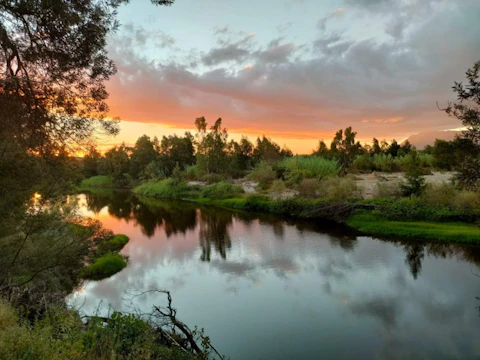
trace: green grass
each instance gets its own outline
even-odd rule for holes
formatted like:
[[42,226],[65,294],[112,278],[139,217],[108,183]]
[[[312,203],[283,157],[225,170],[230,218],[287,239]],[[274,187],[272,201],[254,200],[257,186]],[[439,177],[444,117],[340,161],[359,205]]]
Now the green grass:
[[472,224],[456,222],[450,223],[442,223],[422,221],[396,221],[386,220],[375,214],[364,212],[353,214],[346,223],[351,227],[368,234],[394,236],[423,239],[475,244],[480,244],[480,228]]
[[140,185],[134,188],[133,192],[139,195],[153,197],[158,198],[175,199],[194,198],[199,196],[200,192],[200,188],[195,186],[189,186],[187,183],[174,181],[173,179],[167,179],[154,182],[148,182]]
[[82,270],[82,278],[90,280],[101,280],[109,277],[117,273],[127,266],[127,261],[125,257],[119,254],[109,253],[98,258],[91,264]]
[[204,187],[201,192],[201,198],[218,199],[226,199],[240,197],[244,193],[243,188],[237,185],[234,185],[228,182],[223,181],[209,186]]
[[97,175],[99,176],[94,176],[83,180],[80,185],[80,188],[113,188],[113,182],[111,177],[109,176]]
[[27,321],[23,314],[16,310],[8,303],[0,299],[0,359],[23,360],[51,359],[60,360],[105,359],[154,359],[177,360],[198,358],[175,347],[169,347],[165,346],[158,334],[156,326],[141,318],[132,314],[126,315],[116,312],[111,315],[105,324],[102,319],[93,317],[85,324],[77,311],[51,306],[41,317],[32,322]]
[[105,254],[111,252],[118,252],[129,242],[129,238],[125,235],[121,234],[116,234],[118,235],[115,235],[110,239],[100,244],[98,249],[100,254]]
[[321,157],[315,156],[295,156],[293,157],[288,157],[281,160],[277,165],[280,169],[281,168],[285,169],[287,173],[291,173],[300,172],[304,174],[304,177],[315,177],[320,178],[328,176],[334,176],[339,174],[341,167],[336,160],[331,160],[325,159]]

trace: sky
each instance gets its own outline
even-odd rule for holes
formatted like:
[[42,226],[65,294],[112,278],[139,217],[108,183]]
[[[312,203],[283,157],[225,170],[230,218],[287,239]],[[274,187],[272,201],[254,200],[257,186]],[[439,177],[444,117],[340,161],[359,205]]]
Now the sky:
[[119,10],[120,29],[108,40],[109,55],[116,63],[119,72],[108,82],[110,115],[121,117],[121,133],[111,143],[132,143],[143,134],[159,137],[194,129],[194,119],[203,115],[211,125],[220,117],[234,140],[245,134],[252,140],[263,134],[299,153],[309,153],[322,139],[330,140],[338,129],[353,126],[359,140],[367,142],[373,137],[402,140],[413,134],[429,131],[457,129],[461,124],[437,109],[456,99],[451,88],[454,82],[464,80],[466,70],[480,59],[480,0],[313,0],[177,0],[172,7],[156,7],[147,0],[135,0]]

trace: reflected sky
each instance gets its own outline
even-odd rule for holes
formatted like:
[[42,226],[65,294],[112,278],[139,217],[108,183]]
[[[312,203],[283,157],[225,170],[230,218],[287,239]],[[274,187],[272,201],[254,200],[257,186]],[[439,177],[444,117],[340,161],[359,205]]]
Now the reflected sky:
[[[106,227],[129,236],[131,240],[123,251],[129,258],[129,266],[115,276],[99,282],[86,282],[70,301],[87,313],[95,312],[100,301],[118,310],[126,310],[124,300],[133,289],[147,290],[153,287],[170,290],[180,318],[189,325],[203,327],[219,350],[233,359],[313,359],[325,358],[348,359],[467,359],[480,358],[480,343],[476,341],[480,328],[480,320],[476,296],[480,296],[480,279],[472,274],[479,273],[480,248],[396,241],[385,241],[357,235],[344,228],[320,221],[293,221],[274,217],[232,212],[185,203],[176,203],[137,198],[128,193],[81,195],[82,212],[102,221]],[[158,295],[148,294],[136,300],[136,304],[146,311],[154,304],[164,304],[165,299]]]

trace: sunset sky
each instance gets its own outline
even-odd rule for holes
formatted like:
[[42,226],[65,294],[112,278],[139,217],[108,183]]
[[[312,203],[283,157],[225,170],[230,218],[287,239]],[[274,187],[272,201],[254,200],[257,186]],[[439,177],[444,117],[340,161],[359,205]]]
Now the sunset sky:
[[118,72],[109,82],[111,116],[120,116],[122,133],[110,143],[133,142],[142,134],[160,136],[192,130],[195,117],[205,116],[211,124],[220,116],[234,139],[245,133],[252,140],[262,133],[300,153],[309,153],[321,139],[330,140],[336,130],[352,125],[360,140],[368,141],[373,137],[402,140],[413,134],[426,131],[454,129],[460,126],[458,120],[449,118],[437,109],[437,100],[441,106],[456,98],[450,89],[454,81],[463,80],[465,71],[480,59],[480,0],[222,0],[179,0],[171,7],[155,7],[147,0],[134,0],[119,10],[120,29],[109,41],[109,54],[117,64]]

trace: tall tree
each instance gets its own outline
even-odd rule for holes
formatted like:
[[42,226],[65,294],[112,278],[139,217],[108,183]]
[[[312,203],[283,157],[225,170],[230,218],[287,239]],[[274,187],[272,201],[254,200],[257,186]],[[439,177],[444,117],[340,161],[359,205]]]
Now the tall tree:
[[[465,86],[462,82],[454,82],[453,90],[457,95],[458,103],[449,103],[447,107],[444,111],[450,116],[454,117],[460,120],[466,129],[463,133],[463,137],[472,141],[476,148],[480,148],[480,60],[474,66],[466,71],[466,77],[468,82]],[[477,154],[473,154],[463,162],[459,168],[458,179],[461,185],[467,188],[479,190],[480,186],[480,160]]]

